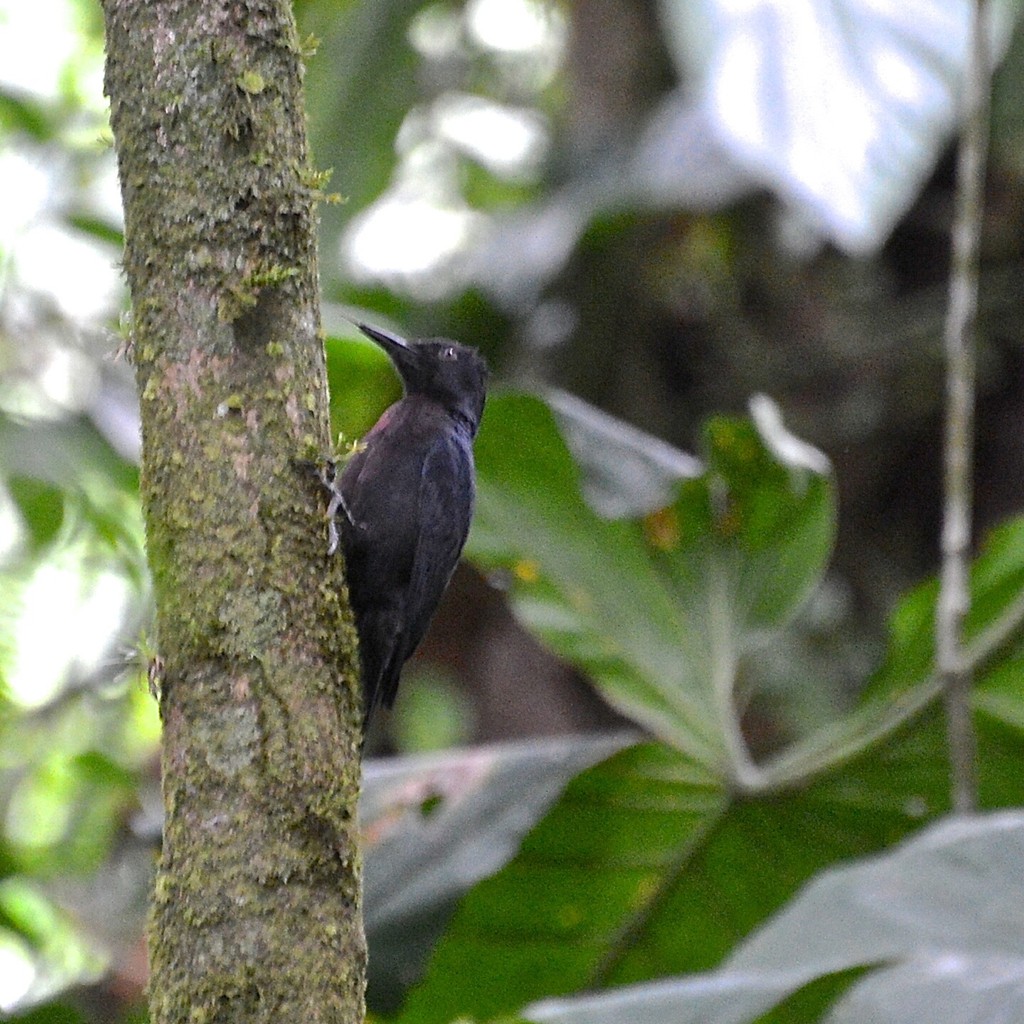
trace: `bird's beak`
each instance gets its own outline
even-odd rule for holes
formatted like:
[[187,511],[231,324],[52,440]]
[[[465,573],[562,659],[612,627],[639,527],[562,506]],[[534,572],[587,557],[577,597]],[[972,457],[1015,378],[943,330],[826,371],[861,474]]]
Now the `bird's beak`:
[[356,323],[357,328],[366,336],[381,346],[392,358],[396,357],[401,360],[401,353],[407,353],[412,349],[407,341],[399,336],[372,326],[361,323]]
[[398,335],[361,323],[355,323],[359,330],[376,343],[385,351],[402,380],[404,389],[413,386],[416,377],[419,360],[419,350],[417,346],[408,342]]

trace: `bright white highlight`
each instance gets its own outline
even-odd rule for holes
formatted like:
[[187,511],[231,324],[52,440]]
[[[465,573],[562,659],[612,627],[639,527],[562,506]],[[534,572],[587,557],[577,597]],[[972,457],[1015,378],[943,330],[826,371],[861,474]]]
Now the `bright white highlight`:
[[434,111],[439,135],[499,175],[518,177],[525,169],[536,169],[546,149],[547,137],[541,120],[533,111],[506,107],[476,96],[460,94],[448,94],[437,101]]
[[110,643],[134,593],[122,575],[109,571],[93,574],[88,571],[88,553],[81,547],[66,549],[63,557],[42,563],[18,595],[18,606],[13,615],[13,634],[18,639],[6,674],[11,699],[26,707],[40,706],[53,699],[66,683],[72,671],[85,675],[97,670],[109,651]]
[[554,7],[530,0],[472,0],[467,9],[468,28],[480,45],[494,50],[520,53],[544,49],[549,44],[553,25],[562,26]]

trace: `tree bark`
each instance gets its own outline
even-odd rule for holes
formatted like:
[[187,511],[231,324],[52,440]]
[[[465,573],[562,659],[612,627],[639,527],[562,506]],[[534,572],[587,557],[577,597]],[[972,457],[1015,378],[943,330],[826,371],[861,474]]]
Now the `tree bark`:
[[302,58],[288,0],[103,0],[107,37],[107,79],[125,214],[125,268],[134,305],[131,344],[140,396],[143,438],[142,491],[161,651],[165,832],[150,925],[152,1022],[362,1022],[365,968],[356,813],[359,776],[359,699],[354,637],[338,559],[327,560],[323,495],[302,460],[320,460],[330,441],[324,352],[319,328],[315,228],[318,178],[309,165],[301,93]]

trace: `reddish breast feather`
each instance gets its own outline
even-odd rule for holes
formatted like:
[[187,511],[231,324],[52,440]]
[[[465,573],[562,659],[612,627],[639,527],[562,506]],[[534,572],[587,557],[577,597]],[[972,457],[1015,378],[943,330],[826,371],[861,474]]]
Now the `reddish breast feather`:
[[424,438],[432,437],[437,428],[447,422],[447,416],[439,406],[419,395],[411,395],[392,405],[383,412],[373,427],[364,437],[363,442],[370,445],[378,437],[387,432],[400,431],[407,446]]
[[385,430],[394,418],[398,403],[395,403],[383,412],[367,436],[368,437],[375,435]]

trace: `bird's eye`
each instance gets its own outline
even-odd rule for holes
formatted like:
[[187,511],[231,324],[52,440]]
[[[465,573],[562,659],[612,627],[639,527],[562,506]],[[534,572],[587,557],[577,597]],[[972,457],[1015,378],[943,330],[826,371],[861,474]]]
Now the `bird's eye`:
[[449,347],[444,350],[442,354],[444,359],[452,359],[456,358],[456,351],[454,347]]

